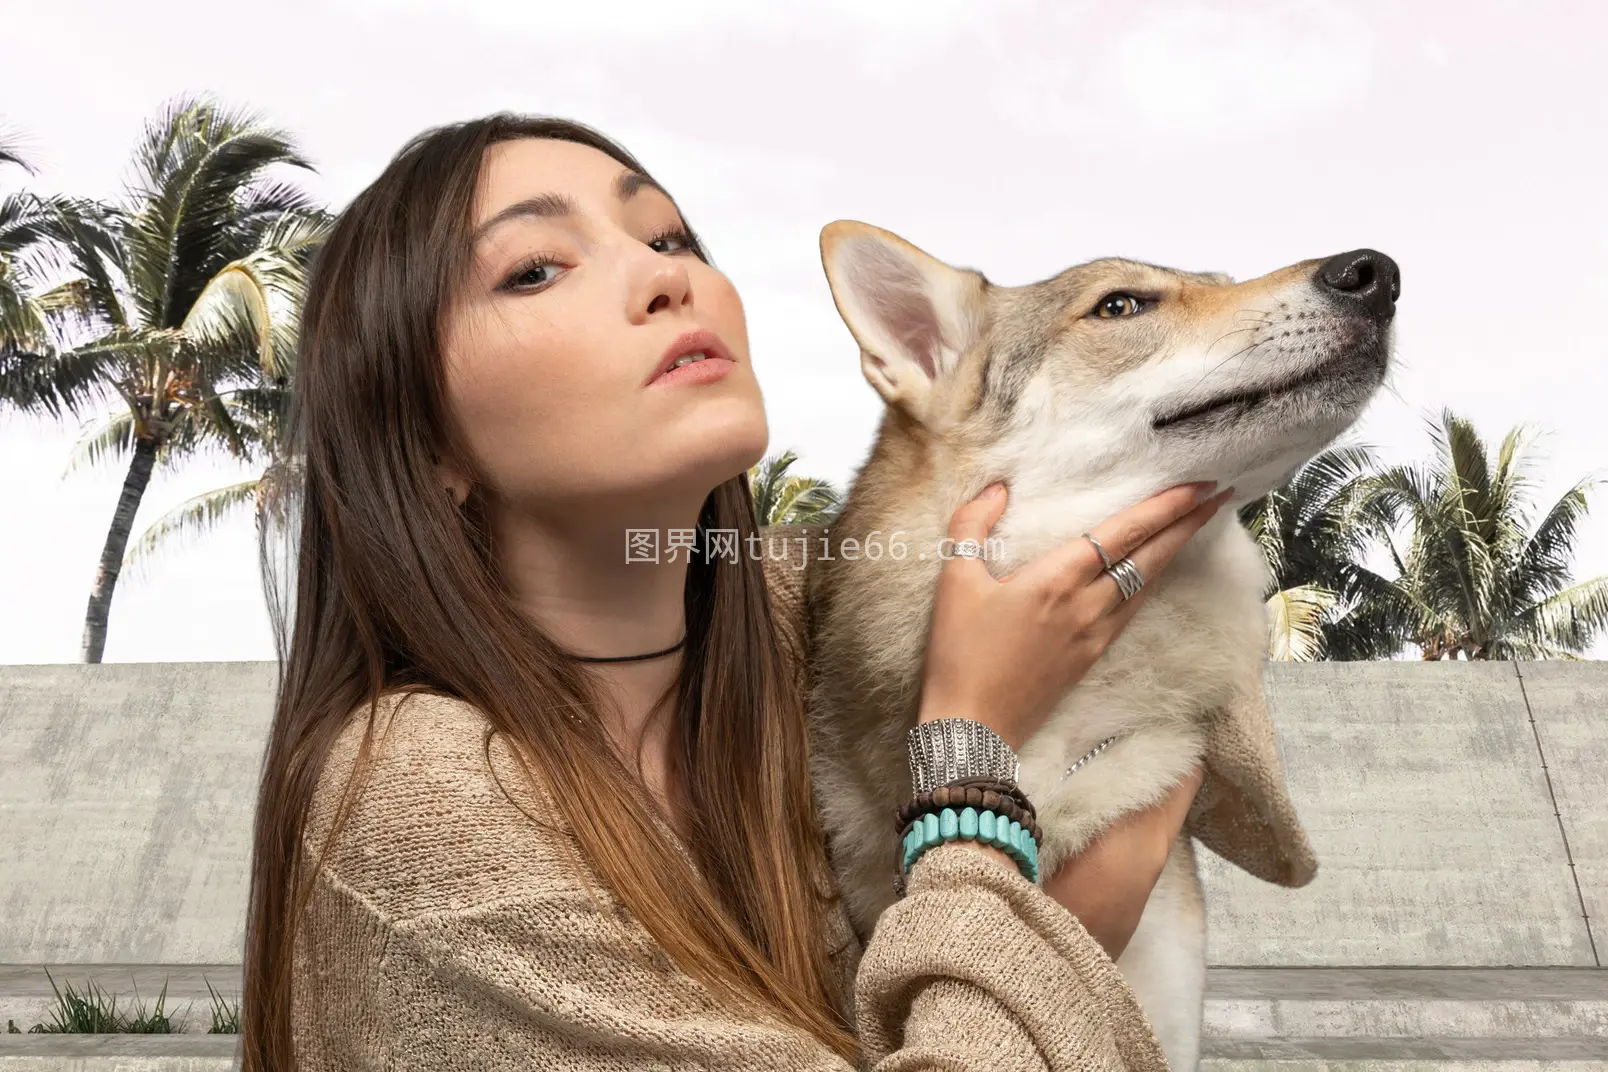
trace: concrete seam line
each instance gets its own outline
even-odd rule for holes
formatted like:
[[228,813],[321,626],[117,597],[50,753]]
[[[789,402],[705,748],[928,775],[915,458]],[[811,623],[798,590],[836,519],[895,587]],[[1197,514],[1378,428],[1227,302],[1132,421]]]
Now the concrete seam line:
[[1512,664],[1517,678],[1544,775],[1557,822],[1572,880],[1575,886],[1579,905],[1594,963],[1599,967],[1603,966],[1595,941],[1577,870],[1567,836],[1538,728],[1528,696],[1524,679],[1519,663],[1516,659]]

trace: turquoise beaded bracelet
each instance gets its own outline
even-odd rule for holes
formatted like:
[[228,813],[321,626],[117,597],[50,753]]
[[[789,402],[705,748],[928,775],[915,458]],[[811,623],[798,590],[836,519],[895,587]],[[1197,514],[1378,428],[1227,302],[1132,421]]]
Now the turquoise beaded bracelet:
[[955,840],[973,841],[998,848],[1011,857],[1028,880],[1035,883],[1039,880],[1038,845],[1030,832],[1022,828],[1019,822],[1008,820],[1005,816],[967,806],[958,810],[947,807],[935,812],[928,812],[913,821],[903,837],[900,875],[905,877],[922,854],[936,845]]

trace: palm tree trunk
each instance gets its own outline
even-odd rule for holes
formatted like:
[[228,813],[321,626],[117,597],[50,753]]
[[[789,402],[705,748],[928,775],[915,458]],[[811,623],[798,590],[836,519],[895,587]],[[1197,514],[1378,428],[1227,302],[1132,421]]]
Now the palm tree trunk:
[[137,438],[133,457],[108,531],[99,566],[88,604],[82,646],[83,662],[100,663],[104,649],[110,606],[137,511],[153,471],[159,444],[154,438]]

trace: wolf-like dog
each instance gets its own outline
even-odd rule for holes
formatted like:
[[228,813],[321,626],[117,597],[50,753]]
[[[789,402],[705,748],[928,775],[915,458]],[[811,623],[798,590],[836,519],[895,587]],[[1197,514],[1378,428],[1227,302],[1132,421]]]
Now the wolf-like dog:
[[[1180,483],[1212,480],[1236,493],[1155,580],[1130,624],[1020,751],[1021,781],[1042,826],[1041,870],[1046,876],[1122,814],[1156,803],[1204,756],[1209,773],[1192,818],[1243,790],[1247,800],[1226,826],[1258,837],[1280,825],[1261,801],[1286,799],[1268,729],[1269,772],[1213,779],[1211,739],[1230,711],[1243,710],[1253,738],[1262,706],[1261,667],[1268,640],[1265,557],[1236,518],[1235,507],[1273,489],[1352,424],[1386,377],[1400,276],[1393,260],[1367,248],[1299,263],[1246,282],[1119,259],[1097,260],[1023,287],[995,285],[977,271],[948,265],[886,230],[841,220],[822,231],[822,260],[836,306],[861,351],[861,370],[887,404],[874,445],[830,531],[812,530],[807,590],[812,623],[809,710],[817,796],[849,916],[863,938],[895,895],[894,812],[911,794],[904,737],[916,719],[927,630],[950,516],[991,481],[1005,481],[1008,507],[990,534],[988,566],[997,577],[1151,494]],[[1205,975],[1205,912],[1192,837],[1186,828],[1118,964],[1176,1071],[1197,1068]],[[1241,865],[1286,886],[1304,885],[1316,867],[1291,811],[1283,863]],[[1113,734],[1118,740],[1068,778],[1067,766]]]

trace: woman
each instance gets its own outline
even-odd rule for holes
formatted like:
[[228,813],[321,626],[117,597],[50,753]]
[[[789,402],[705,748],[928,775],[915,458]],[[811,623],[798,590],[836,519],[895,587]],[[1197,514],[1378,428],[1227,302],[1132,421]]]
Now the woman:
[[[960,840],[935,846],[912,865],[907,892],[862,951],[839,912],[812,806],[792,619],[769,598],[762,559],[667,554],[628,563],[625,531],[756,531],[744,472],[763,455],[768,435],[739,300],[667,195],[626,152],[569,122],[501,116],[431,131],[412,142],[342,215],[317,263],[302,319],[297,431],[303,480],[293,622],[257,814],[244,995],[245,1069],[422,1068],[1165,1068],[1158,1046],[1111,962],[1131,934],[1200,780],[1189,779],[1164,806],[1126,821],[1040,887],[1000,849]],[[920,718],[966,717],[1019,745],[1121,629],[1143,596],[1124,602],[1089,540],[1079,540],[998,582],[974,559],[946,563],[936,604]],[[1128,554],[1152,578],[1222,501],[1190,486],[1158,495],[1093,530],[1110,554]],[[984,537],[1007,501],[997,486],[955,514],[952,537]]]

